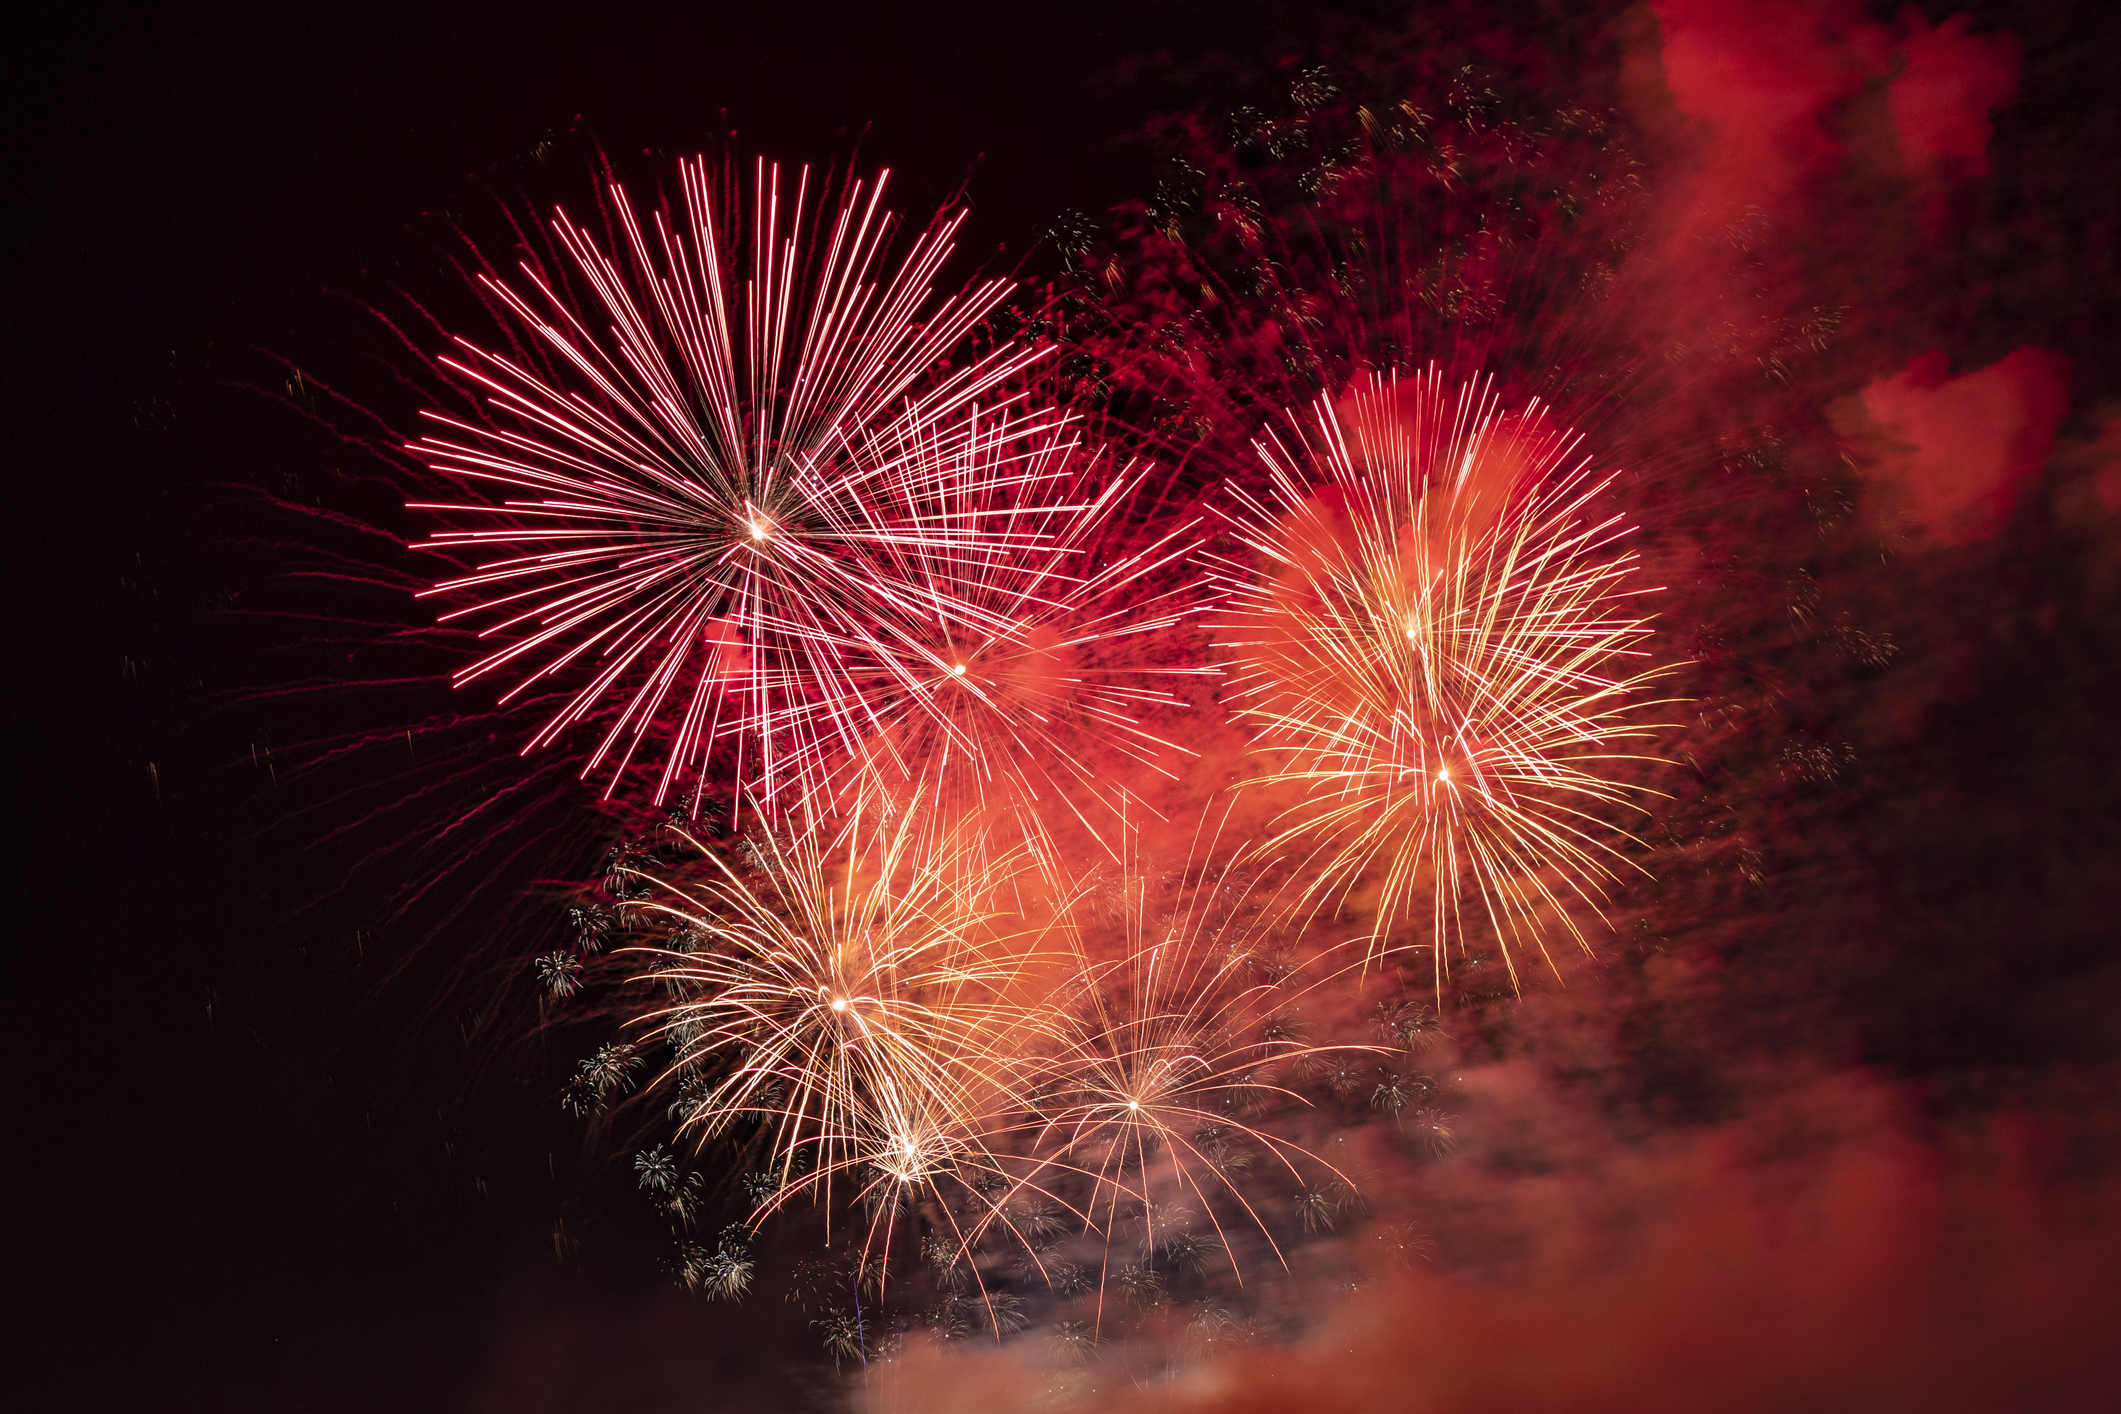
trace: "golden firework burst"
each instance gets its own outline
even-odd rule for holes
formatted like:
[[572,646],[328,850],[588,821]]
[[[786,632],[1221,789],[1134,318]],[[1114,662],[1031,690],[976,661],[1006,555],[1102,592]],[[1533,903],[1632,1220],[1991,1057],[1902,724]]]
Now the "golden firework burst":
[[1597,915],[1633,837],[1611,817],[1651,791],[1629,775],[1629,764],[1658,760],[1638,747],[1661,728],[1643,717],[1650,687],[1670,669],[1650,657],[1651,624],[1625,517],[1598,509],[1614,473],[1595,471],[1576,434],[1555,424],[1539,402],[1505,413],[1489,379],[1451,388],[1434,368],[1412,377],[1372,375],[1338,401],[1321,397],[1308,421],[1256,443],[1268,476],[1260,492],[1232,485],[1224,515],[1247,556],[1216,556],[1211,573],[1222,590],[1213,628],[1232,706],[1270,766],[1257,783],[1289,792],[1268,845],[1289,851],[1294,903],[1315,915],[1364,895],[1372,957],[1401,944],[1425,911],[1439,990],[1453,939],[1463,948],[1470,926],[1485,925],[1517,983],[1517,953],[1531,946],[1553,965],[1545,940],[1555,927],[1588,949],[1578,909]]

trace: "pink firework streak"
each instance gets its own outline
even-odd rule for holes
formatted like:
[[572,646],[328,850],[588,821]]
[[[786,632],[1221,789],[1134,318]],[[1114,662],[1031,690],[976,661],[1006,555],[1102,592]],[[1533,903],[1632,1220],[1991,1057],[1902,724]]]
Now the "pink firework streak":
[[[958,455],[964,439],[1037,440],[1055,425],[1000,391],[1044,350],[1006,343],[975,359],[951,360],[1009,289],[1001,279],[938,298],[933,287],[964,213],[938,215],[893,263],[895,216],[880,205],[884,182],[849,181],[837,210],[811,210],[808,168],[784,198],[779,168],[757,164],[749,231],[735,232],[704,159],[679,163],[681,204],[640,217],[621,187],[609,191],[621,237],[615,255],[560,211],[551,226],[573,267],[559,280],[526,261],[517,286],[483,275],[479,282],[519,328],[514,357],[459,338],[444,364],[484,406],[481,422],[428,413],[437,430],[411,445],[432,469],[469,487],[500,487],[498,503],[414,503],[419,509],[483,518],[484,527],[438,531],[423,547],[483,557],[426,593],[474,598],[443,620],[485,620],[479,636],[499,645],[454,675],[458,686],[505,671],[520,674],[503,703],[563,674],[585,679],[523,747],[537,750],[591,717],[603,728],[582,775],[608,769],[607,797],[642,748],[665,752],[654,800],[703,775],[715,741],[734,737],[740,778],[752,751],[761,804],[771,809],[790,729],[851,714],[850,645],[895,638],[894,622],[982,622],[959,588],[993,563],[1038,549],[1046,532],[1019,516],[986,510],[1039,502],[1052,488],[1019,458]],[[966,488],[966,475],[989,475],[996,484]]]

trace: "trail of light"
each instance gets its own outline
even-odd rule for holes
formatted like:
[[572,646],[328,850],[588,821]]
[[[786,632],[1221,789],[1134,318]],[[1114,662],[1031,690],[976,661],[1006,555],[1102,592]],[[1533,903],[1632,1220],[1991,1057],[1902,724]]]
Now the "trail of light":
[[[1007,1072],[1006,1058],[1025,1031],[1041,1024],[1012,995],[1039,957],[1035,938],[1011,929],[964,885],[957,857],[915,850],[915,829],[906,821],[887,833],[851,832],[840,849],[807,830],[785,840],[763,837],[756,884],[708,850],[699,882],[656,881],[658,896],[642,907],[690,932],[696,947],[646,949],[652,978],[680,999],[641,1016],[653,1033],[678,1043],[677,1069],[700,1069],[714,1076],[682,1121],[703,1142],[747,1117],[761,1122],[770,1163],[784,1191],[762,1208],[762,1214],[822,1178],[828,1204],[830,1177],[864,1161],[879,1114],[902,1126],[916,1110],[937,1134],[962,1129],[961,1117],[982,1111]],[[998,872],[1023,868],[1021,857],[987,864]]]
[[[1330,1053],[1379,1051],[1375,1046],[1306,1043],[1279,1024],[1303,999],[1362,963],[1334,948],[1280,978],[1247,980],[1258,966],[1270,915],[1255,906],[1256,862],[1243,847],[1216,858],[1227,809],[1204,846],[1198,834],[1174,893],[1153,886],[1135,854],[1119,870],[1121,956],[1101,961],[1092,927],[1069,930],[1075,964],[1059,1047],[1036,1063],[1038,1152],[1090,1178],[1087,1213],[1103,1212],[1098,1305],[1100,1328],[1113,1232],[1123,1199],[1141,1205],[1145,1247],[1156,1250],[1153,1198],[1159,1178],[1200,1205],[1237,1282],[1243,1284],[1228,1222],[1239,1220],[1257,1230],[1278,1261],[1286,1262],[1266,1218],[1246,1190],[1228,1144],[1252,1144],[1301,1184],[1306,1163],[1348,1180],[1318,1156],[1243,1115],[1268,1103],[1309,1103],[1279,1075]],[[1242,1219],[1229,1219],[1216,1210],[1225,1200]]]

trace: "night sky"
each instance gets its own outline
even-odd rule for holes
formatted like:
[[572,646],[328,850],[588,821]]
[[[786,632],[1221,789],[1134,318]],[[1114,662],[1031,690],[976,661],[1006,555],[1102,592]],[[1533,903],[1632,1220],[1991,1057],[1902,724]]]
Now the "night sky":
[[[892,166],[909,210],[966,191],[972,260],[1059,279],[1054,223],[1143,200],[1160,173],[1147,122],[1406,27],[1403,7],[1094,3],[856,7],[362,6],[340,11],[77,6],[16,33],[7,64],[16,359],[15,914],[3,1001],[15,1173],[13,1408],[773,1409],[835,1396],[804,1327],[768,1291],[735,1308],[688,1299],[658,1270],[661,1230],[638,1210],[617,1152],[551,1103],[575,1039],[531,1034],[538,1013],[501,998],[526,936],[558,914],[554,880],[590,876],[608,837],[586,791],[544,767],[513,817],[525,848],[441,869],[435,822],[511,764],[523,722],[451,716],[447,670],[404,592],[405,490],[364,447],[413,404],[378,314],[454,298],[451,239],[497,232],[504,206],[584,200],[597,162],[653,177],[665,155],[719,149]],[[1746,278],[1855,311],[1842,361],[1789,383],[1828,442],[1858,404],[1924,449],[1874,476],[1933,533],[1880,555],[1823,554],[1831,606],[1898,645],[1891,673],[1834,681],[1781,723],[1836,782],[1772,810],[1784,870],[1772,904],[1698,886],[1613,944],[1629,965],[1483,1015],[1462,1048],[1464,1152],[1423,1190],[1456,1268],[1342,1307],[1330,1273],[1304,1271],[1331,1330],[1189,1379],[1183,1398],[1204,1408],[2082,1408],[2119,1377],[2101,1346],[2121,1308],[2116,1078],[2114,613],[2121,600],[2121,365],[2111,69],[2121,47],[2104,7],[1978,7],[1960,34],[2013,35],[2010,63],[1941,45],[1934,164],[1891,211],[1833,207],[1814,143],[1854,170],[1891,164],[1849,125],[1810,133],[1774,95],[1836,93],[1842,72],[1895,73],[1916,13],[1878,12],[1879,38],[1849,38],[1861,6],[1798,6],[1775,46],[1716,31],[1666,81],[1676,104],[1730,90],[1711,155],[1653,162],[1649,177],[1706,205],[1742,185],[1785,247]],[[1543,82],[1596,63],[1601,95],[1636,94],[1661,53],[1649,10],[1525,5],[1459,27],[1565,51]],[[493,762],[422,778],[425,735],[387,762],[390,782],[442,781],[435,806],[378,812],[325,743],[449,719],[438,748]],[[882,1399],[1014,1408],[1041,1388],[998,1353],[922,1358]],[[1660,466],[1709,465],[1708,434],[1669,404],[1638,423],[1699,439]],[[1973,492],[1946,488],[1994,427],[2007,446]],[[1671,289],[1629,332],[1692,319],[1677,255]],[[1792,1172],[1828,1196],[1800,1212],[1779,1207]],[[1721,492],[1697,483],[1668,497],[1697,520]],[[1892,1318],[1834,1317],[1842,1298]]]

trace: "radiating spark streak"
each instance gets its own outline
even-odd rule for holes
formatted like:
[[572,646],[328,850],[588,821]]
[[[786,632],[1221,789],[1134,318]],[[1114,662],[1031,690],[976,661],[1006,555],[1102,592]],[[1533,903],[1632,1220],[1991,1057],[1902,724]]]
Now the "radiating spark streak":
[[[954,449],[935,445],[925,455],[977,463],[951,483],[959,490],[942,512],[968,521],[1010,524],[1037,549],[958,568],[910,539],[889,548],[893,580],[925,587],[931,603],[954,609],[887,623],[846,646],[853,691],[815,700],[816,724],[802,733],[810,753],[790,756],[788,769],[808,782],[822,814],[857,807],[892,816],[917,797],[934,802],[937,823],[984,820],[1003,853],[1029,841],[1051,884],[1061,883],[1061,851],[1050,830],[1053,818],[1073,819],[1091,840],[1104,844],[1127,809],[1147,809],[1103,762],[1108,756],[1167,778],[1190,749],[1148,724],[1148,715],[1186,705],[1165,683],[1213,671],[1202,666],[1144,662],[1140,644],[1180,623],[1195,607],[1192,587],[1155,588],[1155,578],[1194,549],[1193,522],[1126,549],[1112,549],[1114,519],[1141,482],[1139,466],[1111,467],[1064,425],[1033,442],[975,427]],[[1017,484],[1055,482],[1101,488],[1078,504],[1028,504]]]
[[661,754],[655,801],[703,773],[717,739],[733,739],[744,778],[771,814],[788,760],[813,756],[800,733],[858,690],[847,654],[894,621],[986,624],[966,585],[1010,557],[1037,556],[1053,533],[1060,469],[1009,451],[1053,436],[1057,419],[1028,411],[1001,390],[1045,350],[1006,342],[977,357],[954,357],[1008,290],[1000,279],[941,295],[935,286],[964,215],[945,214],[902,243],[877,181],[850,181],[836,207],[815,201],[807,168],[785,189],[780,169],[759,162],[741,227],[703,160],[679,163],[679,202],[644,219],[623,189],[609,192],[617,230],[608,245],[560,212],[551,225],[562,259],[554,272],[524,262],[517,283],[482,275],[480,286],[518,338],[508,353],[459,338],[441,365],[485,406],[483,420],[430,413],[435,430],[410,446],[436,471],[465,485],[499,488],[501,500],[420,500],[420,509],[492,521],[437,531],[424,547],[476,557],[428,592],[468,599],[443,617],[475,619],[496,647],[455,674],[460,686],[507,671],[526,684],[588,673],[525,747],[537,750],[594,717],[603,722],[583,774],[609,769],[612,788],[641,751]]
[[[987,1111],[945,1114],[932,1095],[919,1092],[880,1093],[852,1135],[821,1137],[820,1148],[833,1158],[784,1185],[753,1216],[753,1222],[805,1193],[828,1189],[837,1178],[866,1174],[853,1202],[873,1211],[861,1250],[862,1261],[890,1251],[897,1231],[901,1194],[923,1194],[931,1217],[950,1239],[953,1260],[965,1259],[989,1231],[1000,1230],[1016,1243],[1041,1275],[1048,1275],[1036,1241],[1010,1217],[1010,1204],[1028,1193],[1050,1201],[1090,1226],[1092,1216],[1049,1185],[1055,1175],[1081,1172],[1063,1159],[1033,1161],[1015,1152],[1010,1143],[1035,1127],[1023,1117],[1021,1098],[1003,1088]],[[975,1263],[970,1270],[997,1338],[1002,1334],[985,1280]],[[1000,1181],[992,1193],[980,1182],[987,1177]],[[972,1210],[965,1216],[956,1211],[960,1202]]]
[[[927,1223],[970,1268],[997,1335],[1002,1329],[973,1252],[990,1233],[1008,1237],[1044,1272],[1039,1242],[1020,1228],[1011,1204],[1028,1194],[1051,1203],[1109,1244],[1123,1209],[1169,1187],[1198,1201],[1236,1272],[1231,1222],[1255,1226],[1279,1261],[1283,1249],[1223,1143],[1251,1143],[1299,1181],[1307,1164],[1338,1172],[1255,1118],[1253,1105],[1305,1100],[1276,1070],[1328,1052],[1377,1048],[1312,1044],[1268,1026],[1316,988],[1360,965],[1331,948],[1300,979],[1248,980],[1256,933],[1268,916],[1251,904],[1252,861],[1243,849],[1184,872],[1175,893],[1152,885],[1133,847],[1123,849],[1120,937],[1102,936],[1074,915],[1079,898],[1060,899],[1061,923],[1035,928],[1003,917],[983,902],[1005,892],[996,881],[965,883],[963,834],[944,851],[916,823],[920,801],[887,833],[850,829],[829,846],[815,830],[763,844],[757,884],[712,854],[702,883],[661,882],[659,899],[641,906],[691,933],[689,947],[629,949],[653,959],[649,976],[678,997],[639,1018],[681,1048],[671,1071],[707,1076],[682,1124],[703,1142],[753,1118],[776,1180],[750,1216],[754,1224],[806,1196],[832,1210],[845,1193],[870,1212],[862,1259],[890,1252],[902,1219]],[[1058,925],[1066,948],[1043,945]],[[992,867],[1024,869],[1023,855]]]
[[[755,1225],[806,1195],[826,1205],[828,1236],[834,1186],[854,1181],[853,1206],[872,1210],[860,1253],[864,1264],[892,1248],[903,1194],[920,1194],[962,1259],[993,1229],[1007,1233],[1044,1273],[1036,1243],[1009,1216],[1010,1203],[1028,1193],[1046,1198],[1088,1223],[1089,1215],[1041,1181],[1073,1169],[1064,1161],[1037,1162],[1016,1154],[1008,1142],[1029,1130],[1018,1086],[1022,1048],[1051,1045],[1050,1029],[1035,1012],[1000,999],[1039,958],[1018,934],[974,938],[970,893],[950,889],[951,868],[882,869],[870,885],[841,886],[836,922],[822,927],[817,907],[789,908],[784,888],[781,918],[809,935],[775,937],[773,958],[662,953],[655,979],[702,989],[697,998],[645,1018],[666,1032],[688,1027],[694,1043],[680,1066],[722,1053],[732,1068],[686,1120],[705,1138],[745,1113],[768,1121],[779,1180],[747,1219]],[[928,957],[939,912],[923,906],[912,929],[875,926],[876,915],[902,916],[909,899],[947,894],[953,939],[937,958]],[[832,972],[813,938],[857,932],[866,950],[861,977],[842,958]],[[790,873],[781,855],[768,867],[783,882],[816,874],[812,865]],[[983,1277],[972,1271],[997,1336],[1001,1333]],[[697,898],[667,912],[698,925]],[[718,952],[729,952],[741,929],[718,936]],[[886,952],[874,940],[885,933],[900,941]],[[902,850],[911,836],[901,831],[891,847]],[[792,893],[807,898],[817,890],[799,884]]]
[[1553,966],[1542,921],[1548,915],[1588,950],[1573,904],[1603,919],[1602,903],[1634,837],[1606,820],[1601,808],[1631,806],[1650,789],[1611,773],[1615,763],[1659,758],[1617,748],[1662,730],[1642,717],[1646,689],[1671,669],[1650,659],[1651,618],[1633,606],[1656,589],[1635,586],[1629,523],[1593,509],[1615,477],[1594,473],[1576,435],[1554,427],[1536,401],[1521,414],[1504,415],[1489,380],[1448,389],[1434,367],[1414,377],[1371,376],[1337,404],[1322,397],[1305,423],[1254,443],[1268,473],[1263,491],[1231,485],[1223,518],[1252,559],[1209,557],[1221,595],[1213,626],[1234,709],[1273,766],[1259,783],[1294,797],[1275,821],[1270,848],[1292,848],[1299,906],[1315,911],[1340,907],[1368,883],[1379,889],[1369,940],[1373,952],[1391,945],[1426,891],[1437,987],[1442,988],[1450,939],[1465,940],[1467,901],[1494,936],[1515,985],[1515,952],[1530,944]]

